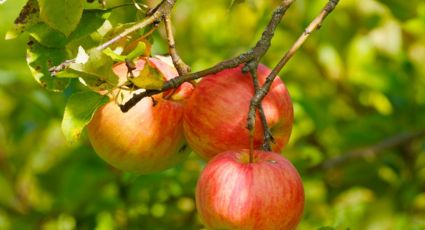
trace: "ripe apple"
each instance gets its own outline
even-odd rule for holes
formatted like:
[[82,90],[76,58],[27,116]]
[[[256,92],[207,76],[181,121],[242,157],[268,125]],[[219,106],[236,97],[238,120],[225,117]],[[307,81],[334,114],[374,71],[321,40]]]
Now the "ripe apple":
[[286,230],[295,229],[301,218],[304,207],[304,192],[301,179],[295,167],[286,159],[277,153],[254,150],[253,155],[253,162],[249,163],[249,150],[238,150],[225,152],[219,154],[209,161],[199,178],[196,189],[196,206],[202,222],[209,229],[216,229],[249,230],[253,229],[270,230]]
[[[247,115],[251,98],[254,94],[254,89],[252,79],[248,73],[242,73],[242,65],[238,67],[221,71],[221,72],[204,77],[193,91],[191,95],[186,102],[184,117],[184,126],[185,136],[191,148],[205,160],[209,160],[218,153],[228,150],[233,150],[249,148],[249,133],[247,129]],[[288,92],[283,82],[277,77],[274,81],[269,92],[262,102],[267,122],[268,123],[276,143],[272,145],[273,152],[280,152],[288,141],[291,133],[293,121],[293,109],[291,100]],[[257,112],[254,139],[254,148],[259,149],[263,142],[263,127],[258,113]],[[262,85],[270,72],[268,68],[260,64],[257,71],[260,85]]]
[[[187,96],[190,93],[192,85],[183,85],[176,90],[169,100],[160,95],[155,96],[156,106],[151,98],[144,98],[126,113],[121,112],[119,106],[112,100],[97,110],[87,127],[89,139],[94,149],[99,156],[114,167],[123,170],[143,174],[160,171],[171,167],[184,160],[189,155],[190,151],[185,142],[182,123],[183,113],[183,103],[179,100]],[[134,75],[143,68],[148,60],[151,65],[156,67],[166,80],[178,75],[176,70],[172,67],[158,59],[152,58],[148,59],[139,59],[136,64],[136,68]],[[125,79],[128,70],[124,63],[120,63],[114,67],[114,71],[121,79]],[[175,95],[178,95],[176,100]]]

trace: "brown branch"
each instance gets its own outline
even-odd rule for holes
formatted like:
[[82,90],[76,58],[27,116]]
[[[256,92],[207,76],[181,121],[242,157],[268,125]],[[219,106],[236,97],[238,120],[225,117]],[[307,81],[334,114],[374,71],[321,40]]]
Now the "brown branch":
[[[215,73],[228,68],[233,68],[243,63],[252,62],[248,66],[246,70],[253,69],[256,71],[259,61],[269,48],[271,39],[277,26],[285,12],[292,2],[291,0],[282,1],[281,5],[276,9],[268,25],[263,33],[261,38],[253,49],[236,57],[219,63],[207,69],[194,73],[192,73],[177,77],[166,82],[162,88],[158,90],[147,90],[141,93],[135,95],[128,101],[120,107],[123,112],[126,112],[139,102],[139,101],[145,97],[151,96],[177,87],[183,83],[197,79],[207,75]],[[271,84],[278,73],[284,66],[314,30],[318,29],[325,18],[336,6],[339,0],[330,0],[317,18],[308,26],[306,30],[280,61],[267,78],[263,86],[257,90],[251,101],[248,116],[248,126],[254,127],[256,107],[259,109],[265,132],[265,137],[272,141],[272,137],[269,132],[265,119],[264,113],[260,105],[262,100],[270,88]],[[267,139],[264,146],[265,149],[269,149],[269,142]]]
[[347,152],[341,155],[327,160],[317,165],[313,166],[308,169],[309,172],[313,172],[322,170],[326,170],[330,169],[344,165],[353,160],[365,158],[369,158],[376,157],[381,154],[386,150],[405,145],[409,143],[413,140],[421,137],[425,135],[425,129],[414,132],[404,133],[395,135],[384,140],[374,145],[359,149]]
[[143,20],[128,28],[113,38],[104,43],[96,48],[98,50],[102,50],[108,47],[112,44],[130,34],[149,25],[161,20],[161,18],[167,15],[169,15],[173,7],[177,0],[163,0],[158,6],[154,8],[154,11],[150,12],[149,11],[149,16],[143,19]]
[[[329,1],[318,16],[311,22],[304,32],[291,47],[279,62],[273,69],[267,78],[265,82],[261,88],[257,90],[255,94],[251,100],[249,109],[248,114],[248,127],[254,127],[255,124],[256,108],[259,108],[263,99],[268,93],[273,82],[277,75],[290,59],[306,40],[312,32],[318,29],[328,14],[335,8],[339,1],[340,0],[329,0]],[[265,128],[265,135],[267,135],[267,128]],[[263,146],[267,148],[267,145]]]
[[167,15],[163,17],[166,33],[169,48],[169,52],[172,59],[173,63],[179,74],[181,76],[191,72],[191,68],[181,59],[176,50],[174,38],[173,34],[172,29],[171,19],[169,15]]
[[[271,151],[271,143],[274,143],[274,139],[272,135],[271,131],[267,123],[266,117],[262,106],[261,103],[258,106],[258,111],[260,115],[260,119],[262,123],[264,131],[263,146],[263,150],[267,151]],[[247,129],[249,130],[250,136],[250,143],[251,149],[249,150],[253,151],[253,141],[255,130],[255,116],[254,116],[249,117],[248,115],[247,122]],[[254,69],[250,69],[251,76],[253,80],[254,88],[254,93],[258,92],[260,88],[257,73],[256,68]]]
[[257,63],[258,64],[260,59],[262,58],[269,48],[271,44],[271,39],[273,38],[274,34],[275,31],[282,18],[285,14],[286,12],[294,1],[295,0],[283,0],[275,10],[272,15],[272,17],[264,31],[261,37],[253,49],[254,53],[258,54],[257,55],[256,58],[249,63],[248,62],[246,67],[245,66],[245,71],[248,71],[250,67],[256,67],[254,66],[247,65],[249,64],[253,64]]
[[189,82],[200,78],[206,75],[212,74],[216,73],[225,69],[237,67],[237,66],[250,60],[254,57],[254,53],[251,51],[240,55],[236,57],[219,63],[207,69],[197,72],[191,73],[181,76],[172,79],[164,83],[163,87],[158,90],[147,90],[143,92],[133,95],[131,99],[124,104],[120,105],[121,111],[126,112],[138,103],[142,98],[152,96],[171,89],[175,88],[179,86],[185,82]]
[[[260,88],[257,73],[257,69],[260,61],[269,48],[271,44],[271,40],[278,25],[284,15],[294,1],[295,0],[287,0],[282,2],[273,13],[272,18],[263,33],[261,38],[253,49],[254,53],[256,53],[256,57],[245,64],[243,71],[250,72],[253,80],[254,88],[254,92],[256,95]],[[261,103],[259,103],[253,108],[251,103],[249,110],[253,110],[254,112],[253,114],[249,114],[247,120],[247,128],[250,134],[250,142],[253,142],[255,125],[255,108],[257,108],[260,115],[260,119],[262,123],[264,131],[264,137],[263,150],[267,151],[271,151],[271,143],[274,143],[274,139],[272,135],[271,131],[267,123],[266,117]],[[251,149],[252,152],[252,146]]]
[[133,95],[133,97],[123,105],[120,105],[121,110],[125,112],[132,108],[139,101],[145,97],[151,96],[177,87],[185,82],[192,81],[210,74],[216,73],[225,69],[237,67],[241,64],[246,63],[256,58],[259,60],[265,53],[268,49],[275,30],[282,17],[286,11],[289,6],[294,0],[284,0],[278,7],[274,12],[272,17],[261,37],[254,48],[238,56],[228,60],[219,63],[209,68],[195,73],[191,73],[177,77],[166,82],[162,88],[158,90],[147,90],[141,93]]
[[[320,28],[321,25],[325,18],[329,15],[336,6],[340,0],[329,0],[329,1],[322,10],[320,14],[311,22],[304,32],[291,47],[285,54],[278,64],[274,67],[272,71],[267,78],[266,81],[260,90],[256,94],[251,101],[251,104],[258,105],[268,92],[271,86],[273,81],[281,70],[287,63],[292,57],[295,53],[307,39],[311,33]],[[250,113],[255,113],[255,111],[250,111]]]

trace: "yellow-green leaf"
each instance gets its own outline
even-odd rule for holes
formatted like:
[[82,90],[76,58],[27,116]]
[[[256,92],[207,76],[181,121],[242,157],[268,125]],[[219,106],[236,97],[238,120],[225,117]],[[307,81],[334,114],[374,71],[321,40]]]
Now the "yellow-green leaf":
[[161,89],[164,83],[164,79],[162,75],[156,68],[152,67],[147,63],[142,70],[141,70],[139,75],[133,78],[129,78],[129,82],[130,81],[135,85],[140,88],[147,89]]

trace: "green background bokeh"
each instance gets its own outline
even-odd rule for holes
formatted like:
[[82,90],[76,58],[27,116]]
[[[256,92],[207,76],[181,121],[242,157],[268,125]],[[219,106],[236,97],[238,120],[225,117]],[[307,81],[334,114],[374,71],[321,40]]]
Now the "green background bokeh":
[[[302,175],[306,196],[305,213],[298,229],[318,229],[325,226],[336,229],[425,229],[425,138],[417,134],[425,131],[425,2],[418,0],[407,1],[387,0],[341,0],[334,12],[328,17],[320,30],[314,33],[280,74],[292,96],[295,112],[295,122],[290,143],[282,154],[293,162]],[[35,82],[25,62],[26,34],[15,40],[2,40],[24,4],[25,0],[8,0],[0,6],[0,229],[21,229],[203,229],[197,215],[194,200],[194,190],[199,173],[205,164],[194,153],[182,164],[161,173],[139,176],[118,172],[96,156],[85,136],[78,145],[67,145],[60,128],[64,107],[70,92],[56,93],[46,91]],[[179,0],[173,12],[173,18],[177,48],[182,57],[195,72],[246,51],[256,43],[278,1],[249,0],[230,8],[230,0],[209,1],[191,0]],[[273,38],[271,48],[261,62],[273,67],[327,1],[297,0],[287,13]],[[154,54],[163,54],[167,52],[162,28],[155,33]],[[124,19],[133,20],[133,11],[121,8],[114,11],[111,20]],[[130,2],[115,0],[107,2],[108,7]],[[335,157],[341,157],[342,162],[332,163]],[[325,168],[316,166],[325,163]]]

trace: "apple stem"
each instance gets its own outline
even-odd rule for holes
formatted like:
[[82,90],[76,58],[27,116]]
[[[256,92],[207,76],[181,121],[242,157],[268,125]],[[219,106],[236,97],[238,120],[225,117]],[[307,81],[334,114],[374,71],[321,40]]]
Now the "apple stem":
[[249,163],[253,163],[254,161],[253,157],[254,147],[254,127],[251,131],[250,129],[249,140],[250,144],[249,153]]

